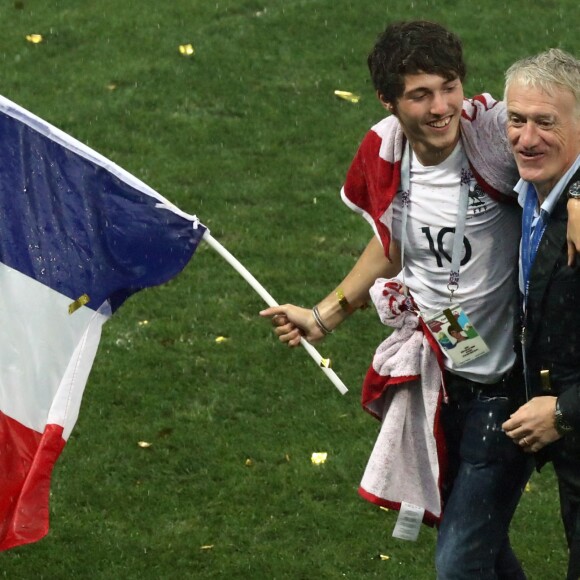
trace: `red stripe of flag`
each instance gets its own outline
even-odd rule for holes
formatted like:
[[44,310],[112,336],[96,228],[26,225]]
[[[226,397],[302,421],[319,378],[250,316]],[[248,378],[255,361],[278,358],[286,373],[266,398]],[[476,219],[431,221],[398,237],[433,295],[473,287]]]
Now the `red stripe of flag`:
[[43,434],[28,428],[0,412],[0,490],[0,550],[5,550],[15,546],[37,541],[48,533],[49,525],[49,504],[50,482],[53,467],[66,442],[62,437],[63,427],[56,425],[47,425]]

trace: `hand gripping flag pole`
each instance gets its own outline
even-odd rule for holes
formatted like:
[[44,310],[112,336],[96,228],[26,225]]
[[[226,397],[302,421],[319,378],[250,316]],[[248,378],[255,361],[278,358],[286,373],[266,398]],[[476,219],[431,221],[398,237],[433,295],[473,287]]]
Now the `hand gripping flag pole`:
[[[202,238],[235,269],[250,285],[260,296],[266,303],[270,307],[279,305],[275,300],[248,270],[222,245],[206,230]],[[335,386],[341,394],[345,394],[349,391],[342,381],[330,367],[328,359],[324,359],[312,345],[302,337],[300,343]]]

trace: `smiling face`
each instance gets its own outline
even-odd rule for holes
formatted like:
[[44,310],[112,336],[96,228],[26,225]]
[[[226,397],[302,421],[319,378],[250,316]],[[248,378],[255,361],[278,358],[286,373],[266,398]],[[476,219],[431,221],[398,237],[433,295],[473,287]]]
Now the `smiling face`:
[[446,159],[452,152],[460,137],[459,125],[464,95],[462,84],[459,78],[449,80],[439,75],[421,73],[405,75],[405,86],[402,96],[394,103],[382,103],[386,108],[397,116],[405,134],[422,165],[437,165]]
[[516,161],[520,175],[525,180],[533,183],[542,202],[559,180],[573,164],[580,152],[580,122],[574,96],[569,90],[554,85],[551,95],[539,88],[529,87],[514,81],[506,90],[506,102],[508,114],[508,136]]

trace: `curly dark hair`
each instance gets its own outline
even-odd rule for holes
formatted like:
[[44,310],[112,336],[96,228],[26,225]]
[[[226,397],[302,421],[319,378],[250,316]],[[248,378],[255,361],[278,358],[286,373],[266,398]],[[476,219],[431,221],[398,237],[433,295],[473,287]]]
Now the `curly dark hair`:
[[423,73],[436,74],[448,80],[459,78],[462,82],[467,74],[462,52],[462,43],[456,35],[439,24],[427,21],[405,21],[390,24],[378,38],[368,58],[368,65],[374,86],[384,101],[394,103],[403,94],[405,85],[404,75]]

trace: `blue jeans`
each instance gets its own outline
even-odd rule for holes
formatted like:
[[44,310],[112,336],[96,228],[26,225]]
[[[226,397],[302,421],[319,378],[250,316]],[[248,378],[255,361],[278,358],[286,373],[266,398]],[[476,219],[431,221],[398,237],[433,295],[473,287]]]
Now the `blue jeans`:
[[533,460],[521,451],[502,431],[501,425],[517,407],[503,393],[486,392],[452,400],[441,407],[441,418],[448,450],[449,466],[443,492],[445,502],[442,521],[439,529],[436,552],[437,580],[518,580],[526,578],[509,542],[508,528],[526,483],[533,469]]

